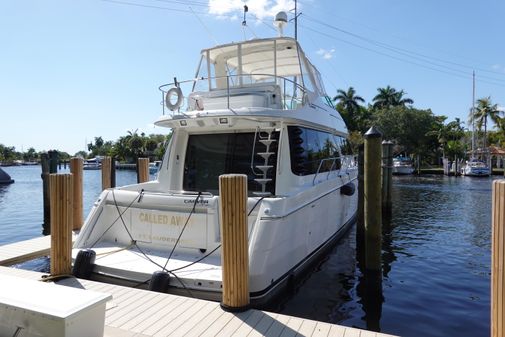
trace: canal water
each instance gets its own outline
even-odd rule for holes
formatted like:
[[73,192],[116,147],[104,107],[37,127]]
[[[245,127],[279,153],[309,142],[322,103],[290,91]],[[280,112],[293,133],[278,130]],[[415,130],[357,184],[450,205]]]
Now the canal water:
[[[323,259],[293,289],[268,310],[295,316],[405,336],[489,336],[490,326],[490,298],[491,192],[492,178],[449,177],[441,176],[403,176],[393,178],[392,215],[383,222],[383,267],[382,280],[372,298],[366,290],[364,277],[356,261],[355,227],[351,228],[328,255]],[[0,245],[42,235],[42,186],[40,176],[40,166],[32,167],[8,167],[4,168],[17,182],[8,186],[0,186]],[[84,171],[84,202],[86,215],[100,192],[100,171]],[[133,171],[117,171],[117,185],[134,183],[137,177]],[[47,259],[40,259],[20,266],[27,269],[44,270],[47,266]]]

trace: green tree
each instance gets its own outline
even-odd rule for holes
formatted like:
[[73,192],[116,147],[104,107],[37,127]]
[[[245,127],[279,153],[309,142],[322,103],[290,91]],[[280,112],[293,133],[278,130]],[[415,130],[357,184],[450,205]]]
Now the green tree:
[[86,158],[87,158],[88,153],[85,151],[82,150],[77,152],[74,155],[74,157],[80,157],[85,159]]
[[403,96],[407,94],[402,90],[398,91],[394,88],[388,85],[386,88],[377,88],[378,93],[373,99],[373,109],[381,109],[396,106],[400,106],[404,107],[408,105],[411,105],[415,102],[411,99]]
[[396,106],[392,107],[374,110],[374,125],[378,127],[383,134],[383,138],[394,142],[399,150],[412,154],[418,154],[423,156],[430,155],[434,155],[433,150],[436,150],[438,146],[438,141],[436,136],[431,132],[440,125],[440,120],[429,110],[421,110],[409,107]]
[[4,146],[3,144],[0,144],[0,161],[4,161],[8,162],[12,161],[16,159],[16,154],[15,147]]
[[113,142],[111,141],[104,141],[102,137],[100,136],[101,137],[96,137],[94,138],[94,142],[89,143],[88,145],[88,149],[90,152],[89,157],[104,156],[108,156],[112,155]]
[[337,95],[333,99],[333,101],[338,102],[337,107],[349,131],[354,131],[359,130],[359,124],[361,117],[361,112],[363,107],[359,104],[366,102],[361,96],[357,95],[355,89],[351,86],[346,91],[339,89],[337,91]]
[[477,100],[477,105],[474,111],[471,110],[469,118],[469,123],[475,124],[477,131],[480,133],[484,128],[483,143],[483,148],[487,148],[487,126],[488,118],[495,123],[495,125],[500,127],[504,124],[502,114],[504,113],[498,109],[498,105],[492,103],[490,96]]
[[29,161],[31,162],[37,159],[38,159],[39,155],[36,150],[32,147],[30,147],[27,151],[23,153],[23,160],[25,161]]
[[[432,131],[428,132],[428,136],[435,136],[439,144],[439,148],[442,152],[443,157],[449,156],[447,157],[457,156],[460,158],[464,157],[465,148],[465,144],[464,140],[465,136],[465,131],[459,118],[455,118],[455,120],[448,123],[449,124],[444,124],[444,121],[448,118],[445,116],[435,116],[437,123],[435,123]],[[457,146],[458,142],[461,146]]]

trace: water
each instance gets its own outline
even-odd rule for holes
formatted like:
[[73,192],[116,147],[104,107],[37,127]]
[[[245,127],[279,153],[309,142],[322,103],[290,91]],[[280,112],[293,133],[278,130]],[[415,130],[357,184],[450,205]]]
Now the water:
[[356,250],[355,229],[351,229],[332,251],[313,271],[294,292],[272,310],[286,314],[405,336],[490,336],[490,261],[491,239],[491,178],[478,179],[467,177],[430,176],[426,177],[405,176],[393,178],[392,211],[391,219],[383,224],[383,266],[382,295],[380,290],[371,298],[366,297],[363,276],[355,261]]
[[[355,227],[351,229],[325,258],[297,285],[296,289],[269,309],[274,311],[291,315],[405,336],[488,336],[490,329],[490,316],[491,178],[478,179],[466,177],[427,176],[423,177],[406,176],[393,178],[393,206],[391,218],[384,223],[382,284],[371,298],[367,293],[364,279],[356,260]],[[3,169],[16,180],[16,184],[0,187],[0,245],[40,236],[42,231],[42,188],[39,166],[33,167],[8,167]],[[85,216],[100,192],[100,171],[84,171],[84,210]],[[134,183],[136,179],[135,173],[131,171],[117,171],[117,185]],[[48,268],[46,258],[22,266],[34,270]]]

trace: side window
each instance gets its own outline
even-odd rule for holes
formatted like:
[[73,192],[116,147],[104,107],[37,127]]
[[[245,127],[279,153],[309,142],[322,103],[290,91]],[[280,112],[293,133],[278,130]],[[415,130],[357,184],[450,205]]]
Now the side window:
[[342,137],[338,137],[326,132],[312,129],[294,126],[288,126],[288,134],[290,147],[291,161],[291,167],[293,174],[303,176],[313,174],[320,172],[327,172],[331,170],[337,170],[341,168],[341,148],[345,145]]
[[303,175],[310,174],[307,165],[309,161],[309,153],[306,148],[307,148],[306,136],[305,129],[300,127],[290,126],[288,128],[288,134],[290,147],[291,167],[292,172],[297,175]]

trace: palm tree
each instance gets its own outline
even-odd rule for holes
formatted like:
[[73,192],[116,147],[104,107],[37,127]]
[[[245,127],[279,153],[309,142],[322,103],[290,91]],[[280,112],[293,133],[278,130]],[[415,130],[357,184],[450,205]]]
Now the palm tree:
[[414,102],[412,99],[403,97],[407,93],[403,90],[397,91],[397,90],[388,85],[386,88],[377,88],[378,93],[373,99],[373,108],[387,108],[393,106],[405,106],[408,104],[413,104]]
[[406,95],[406,91],[405,93],[404,90],[401,90],[394,95],[394,99],[393,106],[406,106],[407,104],[411,105],[415,102],[410,98],[404,98],[404,95]]
[[358,119],[360,118],[359,114],[361,107],[359,103],[364,103],[365,101],[361,96],[357,95],[355,90],[352,86],[346,91],[339,89],[337,91],[337,95],[333,99],[333,101],[337,101],[342,107],[341,115],[350,131],[355,131],[358,127]]
[[388,85],[386,88],[379,88],[377,89],[378,93],[373,99],[373,107],[376,108],[385,108],[391,106],[395,99],[396,91],[397,90],[393,88]]
[[474,111],[470,116],[470,122],[473,123],[474,121],[478,131],[481,131],[484,126],[484,141],[483,148],[487,148],[487,121],[489,117],[495,124],[499,126],[503,124],[503,118],[501,115],[504,113],[498,109],[498,104],[492,104],[491,97],[489,96],[477,100],[477,105]]

